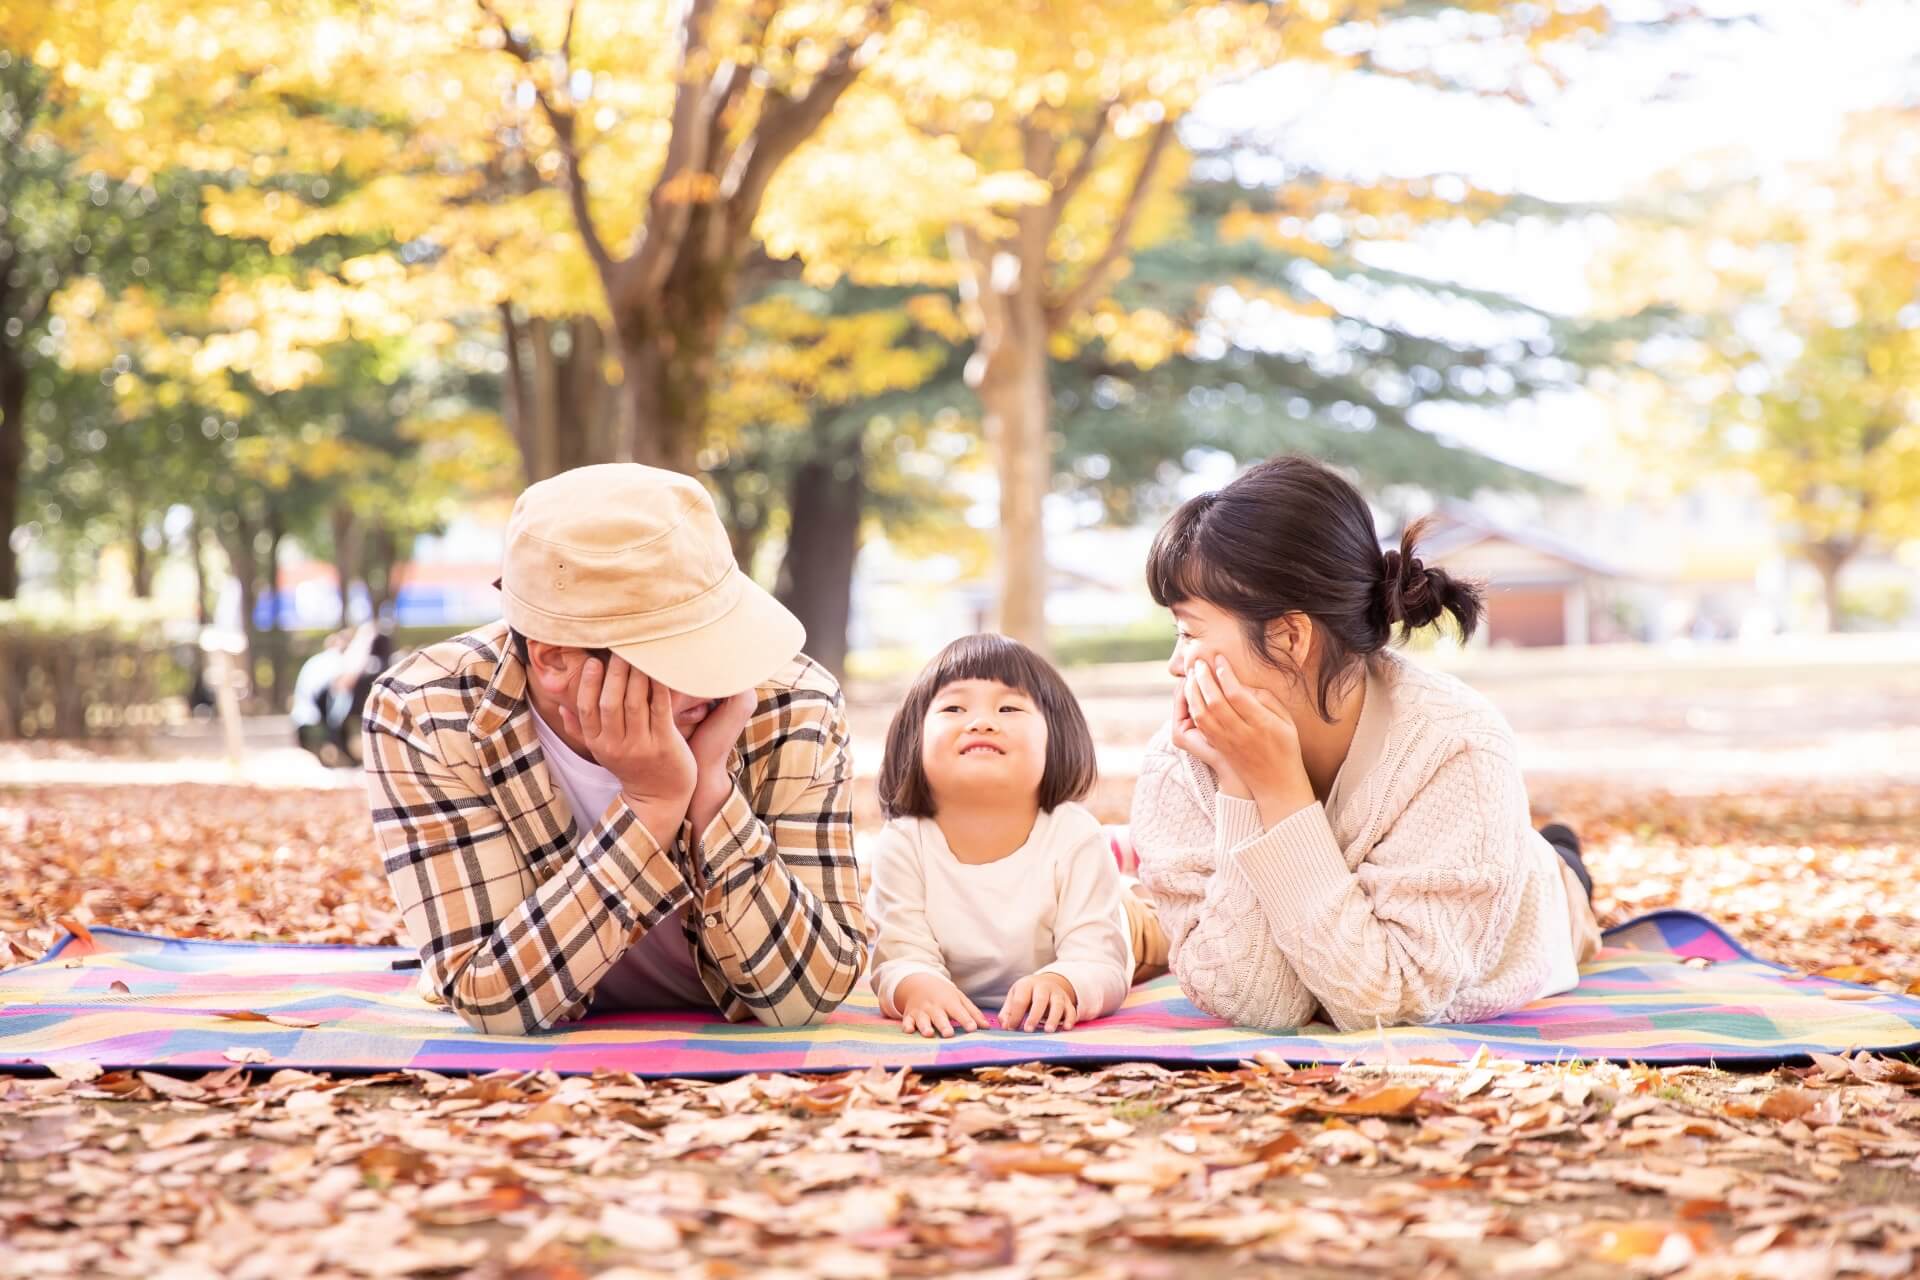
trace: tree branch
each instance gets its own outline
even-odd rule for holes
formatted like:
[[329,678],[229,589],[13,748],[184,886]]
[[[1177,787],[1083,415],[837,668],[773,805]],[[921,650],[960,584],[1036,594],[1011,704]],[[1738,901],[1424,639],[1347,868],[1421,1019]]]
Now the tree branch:
[[570,82],[571,70],[571,46],[580,0],[571,1],[560,47],[560,54],[563,70]]
[[[584,246],[604,282],[610,282],[619,267],[607,250],[592,216],[587,186],[581,170],[581,159],[575,139],[575,118],[571,111],[558,108],[550,96],[530,74],[536,98],[554,133],[562,153],[570,205]],[[480,9],[494,20],[503,38],[504,48],[531,71],[539,58],[528,41],[516,35],[504,15],[487,0],[477,0]],[[570,42],[578,0],[570,11],[565,40]]]
[[1145,201],[1145,196],[1155,172],[1173,137],[1173,121],[1164,119],[1154,127],[1132,185],[1111,230],[1106,246],[1078,281],[1046,307],[1048,327],[1051,331],[1071,319],[1088,300],[1106,274],[1126,251],[1132,228]]
[[1087,129],[1081,135],[1082,149],[1072,169],[1054,187],[1054,194],[1050,201],[1051,220],[1057,224],[1068,204],[1093,170],[1095,157],[1113,112],[1118,104],[1117,99],[1110,99],[1102,105]]
[[691,221],[694,203],[708,197],[695,187],[698,176],[708,171],[711,160],[711,84],[697,84],[689,65],[705,47],[714,0],[687,0],[680,25],[679,78],[671,119],[667,153],[662,168],[650,191],[629,278],[623,291],[645,297],[665,284]]
[[755,128],[736,153],[719,192],[727,204],[727,230],[734,237],[748,233],[773,175],[789,156],[820,127],[838,101],[863,71],[871,38],[889,19],[893,0],[875,0],[869,21],[831,56],[805,93],[796,98],[780,93],[770,93]]

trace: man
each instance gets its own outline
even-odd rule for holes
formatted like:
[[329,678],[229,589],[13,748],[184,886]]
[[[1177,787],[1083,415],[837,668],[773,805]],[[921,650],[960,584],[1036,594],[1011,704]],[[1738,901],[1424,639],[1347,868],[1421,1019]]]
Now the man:
[[799,652],[805,636],[800,622],[739,570],[708,493],[690,477],[633,463],[579,468],[527,488],[510,516],[501,580],[504,620],[423,649],[378,680],[365,710],[366,768],[374,828],[409,937],[420,951],[424,984],[480,1031],[535,1033],[595,1009],[705,1008],[781,1026],[823,1018],[850,992],[865,964],[865,927],[852,848],[848,738],[842,696],[832,676]]

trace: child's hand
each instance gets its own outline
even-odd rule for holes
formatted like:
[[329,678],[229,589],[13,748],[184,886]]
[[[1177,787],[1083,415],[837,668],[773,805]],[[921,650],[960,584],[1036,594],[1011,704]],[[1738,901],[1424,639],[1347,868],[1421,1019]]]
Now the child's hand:
[[1041,972],[1021,979],[1011,988],[999,1016],[1002,1028],[1006,1030],[1072,1030],[1079,1014],[1077,998],[1070,981],[1056,972]]
[[930,1037],[937,1035],[948,1038],[955,1034],[955,1025],[966,1031],[978,1030],[985,1025],[985,1017],[969,998],[949,981],[936,975],[922,973],[905,978],[894,990],[893,1001],[901,1013],[901,1025],[904,1030]]

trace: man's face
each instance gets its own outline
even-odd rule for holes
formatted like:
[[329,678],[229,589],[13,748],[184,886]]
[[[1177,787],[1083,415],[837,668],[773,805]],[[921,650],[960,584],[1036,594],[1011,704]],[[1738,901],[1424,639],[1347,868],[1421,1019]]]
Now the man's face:
[[[604,648],[579,648],[528,641],[529,678],[549,701],[577,707],[581,682],[590,660],[598,662],[603,683],[614,662],[625,662]],[[718,703],[717,699],[700,698],[669,689],[675,724],[683,736],[690,736]],[[630,668],[630,679],[643,678],[637,669]]]

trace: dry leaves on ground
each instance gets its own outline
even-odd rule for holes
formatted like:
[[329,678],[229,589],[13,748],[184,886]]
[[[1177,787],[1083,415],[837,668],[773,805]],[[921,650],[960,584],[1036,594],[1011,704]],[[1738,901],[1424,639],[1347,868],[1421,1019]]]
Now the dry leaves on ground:
[[[514,1075],[454,1080],[419,1071],[361,1080],[235,1066],[194,1079],[70,1066],[48,1078],[0,1078],[0,1275],[569,1277],[990,1274],[1160,1277],[1240,1274],[1764,1277],[1913,1275],[1920,1255],[1920,1066],[1884,1058],[1838,1054],[1767,1075],[1578,1063],[1530,1067],[1501,1063],[1298,1069],[1262,1060],[1231,1071],[1172,1072],[1141,1063],[1088,1072],[1026,1067],[927,1079],[903,1072],[696,1082]],[[15,958],[38,954],[67,920],[220,936],[390,942],[393,925],[354,796],[207,789],[0,791],[0,920]],[[1858,965],[1896,986],[1919,977],[1913,796],[1770,794],[1734,801],[1621,796],[1569,785],[1542,797],[1587,833],[1605,910],[1625,914],[1671,904],[1709,910],[1764,953],[1812,970]]]

